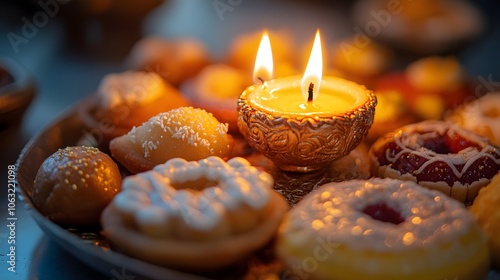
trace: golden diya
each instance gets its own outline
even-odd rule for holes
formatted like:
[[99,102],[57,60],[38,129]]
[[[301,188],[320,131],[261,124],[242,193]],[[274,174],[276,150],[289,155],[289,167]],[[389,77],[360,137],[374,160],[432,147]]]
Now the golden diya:
[[323,66],[321,45],[319,31],[317,31],[307,67],[303,76],[294,76],[272,79],[273,68],[272,53],[268,35],[264,34],[257,54],[253,77],[255,84],[245,89],[238,99],[238,128],[250,146],[273,161],[276,166],[283,171],[308,172],[318,170],[330,164],[337,159],[350,153],[366,136],[373,121],[377,101],[373,92],[362,85],[337,77],[323,77],[322,72]]

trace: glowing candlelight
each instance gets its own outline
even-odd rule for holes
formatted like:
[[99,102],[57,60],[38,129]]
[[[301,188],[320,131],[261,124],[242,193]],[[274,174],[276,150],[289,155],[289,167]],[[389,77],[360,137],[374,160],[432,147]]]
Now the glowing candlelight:
[[308,64],[303,76],[291,76],[278,78],[271,80],[272,72],[272,62],[271,49],[266,38],[263,38],[256,60],[254,71],[254,79],[256,83],[243,91],[238,100],[238,128],[250,147],[268,157],[282,170],[298,172],[309,172],[323,168],[337,159],[346,155],[359,144],[366,135],[373,121],[376,103],[376,98],[372,91],[366,89],[366,87],[347,80],[335,77],[323,77],[322,52],[319,31],[317,31]]
[[268,33],[264,31],[257,54],[253,75],[253,79],[256,84],[260,83],[263,84],[264,82],[272,79],[273,71],[273,60],[271,46]]
[[[319,29],[316,34],[309,61],[303,76],[293,76],[268,80],[272,75],[272,52],[268,37],[264,34],[256,59],[254,71],[254,81],[256,81],[256,87],[249,95],[249,101],[253,106],[258,107],[269,112],[276,112],[282,115],[307,115],[326,116],[334,114],[342,114],[351,110],[366,101],[367,97],[364,90],[364,87],[360,87],[350,82],[334,77],[322,77],[322,50]],[[258,85],[263,85],[265,81],[265,87]],[[321,95],[319,93],[321,86]]]
[[301,87],[302,93],[305,99],[310,103],[316,100],[319,90],[322,78],[322,72],[323,68],[322,61],[322,52],[320,36],[319,30],[317,30],[313,46],[308,63],[301,82]]

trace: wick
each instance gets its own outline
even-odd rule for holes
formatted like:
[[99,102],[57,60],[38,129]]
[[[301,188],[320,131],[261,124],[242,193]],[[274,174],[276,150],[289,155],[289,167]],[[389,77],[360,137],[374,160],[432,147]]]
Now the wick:
[[313,99],[313,94],[314,84],[312,82],[309,84],[308,91],[308,96],[307,101],[308,103],[312,103]]
[[263,84],[264,84],[264,80],[260,77],[257,77],[258,80]]

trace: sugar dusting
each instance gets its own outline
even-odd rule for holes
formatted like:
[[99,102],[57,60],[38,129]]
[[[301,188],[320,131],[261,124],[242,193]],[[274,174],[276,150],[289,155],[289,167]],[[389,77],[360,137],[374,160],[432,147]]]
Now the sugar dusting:
[[[228,130],[228,123],[219,123],[213,115],[204,110],[191,107],[182,107],[163,113],[159,114],[151,118],[139,128],[133,128],[128,134],[132,142],[135,144],[139,137],[140,129],[150,132],[157,128],[166,134],[162,136],[169,136],[174,139],[179,139],[192,146],[197,147],[204,147],[214,154],[213,146],[217,143],[219,137],[227,134]],[[141,145],[146,158],[150,157],[152,151],[158,149],[160,143],[158,140],[154,141],[149,138],[145,137]]]

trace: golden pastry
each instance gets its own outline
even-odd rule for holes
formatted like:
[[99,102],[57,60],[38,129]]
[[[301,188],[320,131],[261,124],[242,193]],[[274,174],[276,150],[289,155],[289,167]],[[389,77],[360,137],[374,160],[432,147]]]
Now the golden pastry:
[[490,93],[457,109],[448,116],[448,120],[455,122],[460,125],[479,134],[488,138],[495,146],[500,146],[500,93]]
[[118,136],[125,134],[135,126],[138,126],[156,114],[187,105],[189,104],[176,89],[165,83],[156,73],[126,71],[128,72],[110,74],[106,75],[101,81],[96,96],[79,107],[79,114],[89,133],[93,135],[98,143],[99,147],[106,148],[110,140]]
[[[244,71],[250,78],[255,65],[255,57],[257,53],[263,32],[259,31],[244,34],[235,39],[230,46],[227,60],[228,64]],[[268,31],[272,48],[274,64],[276,65],[274,73],[276,77],[283,77],[292,74],[297,74],[295,70],[297,62],[292,49],[289,47],[293,45],[293,41],[289,33],[282,31]]]
[[489,238],[489,243],[495,268],[500,270],[500,234],[499,236],[500,229],[500,174],[494,177],[490,183],[480,191],[469,210],[486,232]]
[[349,38],[351,39],[336,43],[334,48],[332,50],[333,67],[350,76],[359,79],[365,79],[372,78],[382,73],[390,68],[392,64],[392,54],[387,48],[371,40],[363,44],[357,44],[355,38]]
[[193,38],[187,38],[171,40],[165,38],[150,36],[142,39],[134,46],[130,53],[126,63],[128,68],[150,72],[154,72],[159,75],[166,81],[176,87],[186,80],[197,75],[201,69],[209,64],[208,51],[203,43]]
[[74,146],[60,149],[45,160],[37,172],[31,196],[34,206],[44,215],[56,223],[75,225],[97,225],[102,211],[120,190],[122,178],[116,164],[107,154],[100,152],[97,148],[80,146]]
[[430,0],[408,1],[376,0],[357,1],[353,9],[353,18],[357,25],[355,30],[358,36],[373,37],[392,44],[397,48],[424,55],[449,52],[479,36],[486,27],[484,17],[478,9],[468,1],[458,0]]
[[156,115],[139,127],[135,127],[128,133],[114,139],[110,142],[110,150],[113,157],[130,171],[136,173],[150,170],[156,165],[164,163],[170,159],[178,157],[188,160],[199,160],[211,156],[227,157],[230,155],[233,139],[228,133],[228,125],[220,122],[211,114],[202,109],[196,109],[192,107],[183,107]]
[[238,131],[237,124],[238,111],[237,110],[237,101],[239,96],[244,89],[251,84],[251,76],[243,71],[224,64],[214,64],[203,69],[197,77],[183,84],[181,88],[182,91],[190,102],[192,106],[201,108],[211,113],[221,122],[228,123],[230,131]]

